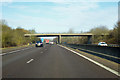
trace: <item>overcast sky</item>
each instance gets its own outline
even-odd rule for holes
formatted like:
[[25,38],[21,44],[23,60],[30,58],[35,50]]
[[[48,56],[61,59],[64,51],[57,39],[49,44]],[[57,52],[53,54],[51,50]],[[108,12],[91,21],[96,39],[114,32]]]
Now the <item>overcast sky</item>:
[[39,2],[19,2],[11,0],[7,0],[10,2],[4,3],[6,2],[1,2],[3,3],[2,8],[2,18],[6,20],[7,21],[9,26],[13,28],[21,27],[27,29],[35,29],[37,33],[52,32],[67,32],[71,27],[74,31],[79,32],[83,31],[88,31],[92,28],[102,25],[104,25],[108,27],[108,29],[113,29],[118,19],[118,4],[117,0],[116,1],[116,2],[111,1],[101,2],[95,1],[95,0],[91,2],[83,1],[85,2],[77,1],[73,2],[69,0],[70,1],[65,1],[63,0],[60,2],[55,1],[51,0],[50,2],[50,0],[42,2],[43,1]]

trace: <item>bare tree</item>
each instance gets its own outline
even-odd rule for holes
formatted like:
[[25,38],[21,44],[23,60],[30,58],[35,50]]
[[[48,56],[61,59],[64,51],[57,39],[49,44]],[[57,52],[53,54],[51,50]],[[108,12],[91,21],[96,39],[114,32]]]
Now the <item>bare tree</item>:
[[73,28],[70,28],[68,32],[68,33],[72,33],[70,34],[74,33],[74,32]]

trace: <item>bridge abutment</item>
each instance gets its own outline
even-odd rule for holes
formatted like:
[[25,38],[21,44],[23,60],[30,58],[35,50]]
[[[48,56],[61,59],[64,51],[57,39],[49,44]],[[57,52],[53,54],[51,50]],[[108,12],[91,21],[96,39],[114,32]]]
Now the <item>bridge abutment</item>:
[[92,44],[92,36],[88,36],[88,44]]
[[61,35],[59,35],[58,38],[58,42],[60,45],[61,41]]

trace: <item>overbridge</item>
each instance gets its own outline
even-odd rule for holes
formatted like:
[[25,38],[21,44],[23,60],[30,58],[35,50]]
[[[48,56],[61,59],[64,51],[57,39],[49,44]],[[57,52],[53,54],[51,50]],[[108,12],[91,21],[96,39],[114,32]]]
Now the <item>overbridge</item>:
[[91,38],[94,36],[92,33],[82,33],[80,34],[26,34],[23,36],[28,37],[33,37],[31,36],[38,37],[58,37],[58,43],[61,43],[61,37],[65,37],[76,36],[87,36],[88,38],[88,44],[91,44],[92,40]]

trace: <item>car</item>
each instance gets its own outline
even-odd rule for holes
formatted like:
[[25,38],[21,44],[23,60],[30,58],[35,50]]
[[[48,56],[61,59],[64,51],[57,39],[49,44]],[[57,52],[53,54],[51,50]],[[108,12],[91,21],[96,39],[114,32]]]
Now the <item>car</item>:
[[49,40],[47,38],[46,40],[46,44],[49,44]]
[[37,41],[35,45],[37,47],[43,47],[43,43],[41,41]]
[[54,44],[54,42],[50,42],[49,44]]
[[101,46],[108,46],[106,42],[99,42],[98,45]]

